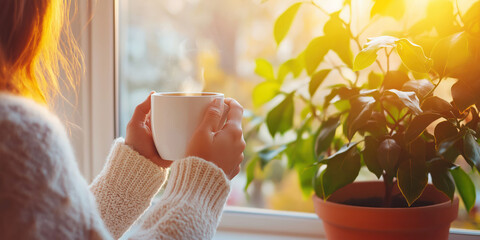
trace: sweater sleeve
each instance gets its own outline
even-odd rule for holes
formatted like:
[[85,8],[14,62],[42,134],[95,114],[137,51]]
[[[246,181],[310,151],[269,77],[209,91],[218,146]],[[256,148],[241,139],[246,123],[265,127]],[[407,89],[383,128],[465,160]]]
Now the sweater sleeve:
[[182,160],[175,161],[172,165],[169,179],[163,194],[158,201],[145,215],[137,228],[133,229],[132,238],[137,239],[211,239],[214,235],[217,226],[228,195],[230,190],[230,184],[222,170],[215,165],[200,158],[194,157],[189,157]]
[[135,151],[125,144],[123,138],[115,140],[111,151],[107,159],[106,165],[90,186],[90,190],[94,194],[100,214],[108,230],[115,238],[119,238],[150,205],[152,199],[164,183],[168,173],[167,169],[159,167]]

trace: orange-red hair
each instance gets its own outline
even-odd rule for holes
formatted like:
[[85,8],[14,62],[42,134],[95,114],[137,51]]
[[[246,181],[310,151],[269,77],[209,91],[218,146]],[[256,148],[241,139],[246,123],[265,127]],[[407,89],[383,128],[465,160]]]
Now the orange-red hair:
[[59,83],[60,75],[64,76],[68,86],[75,87],[76,79],[80,77],[78,72],[82,58],[70,28],[69,23],[70,0],[0,0],[0,90],[32,98],[38,102],[47,103],[59,92]]

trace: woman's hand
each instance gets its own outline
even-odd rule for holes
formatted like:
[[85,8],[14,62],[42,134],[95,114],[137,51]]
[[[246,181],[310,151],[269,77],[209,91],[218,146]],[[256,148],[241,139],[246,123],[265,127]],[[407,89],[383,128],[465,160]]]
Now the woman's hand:
[[243,136],[241,123],[243,115],[243,107],[234,99],[227,98],[224,102],[229,108],[226,124],[221,129],[217,131],[218,126],[221,125],[222,115],[222,101],[219,99],[214,100],[209,106],[202,122],[194,134],[187,148],[186,156],[197,156],[213,163],[223,170],[227,177],[231,179],[239,173],[240,169],[240,165],[244,157],[243,152],[245,148],[245,143]]
[[125,144],[129,146],[140,154],[148,159],[158,166],[165,168],[169,167],[172,163],[172,161],[164,160],[160,157],[156,149],[153,139],[151,128],[151,96],[154,92],[152,91],[145,101],[140,104],[136,107],[133,115],[130,121],[127,125],[126,131]]

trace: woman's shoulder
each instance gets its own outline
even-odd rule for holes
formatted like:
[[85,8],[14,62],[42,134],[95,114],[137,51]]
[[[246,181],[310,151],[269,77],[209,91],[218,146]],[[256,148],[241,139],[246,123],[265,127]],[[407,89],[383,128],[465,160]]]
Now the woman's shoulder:
[[20,128],[25,128],[31,130],[64,131],[63,126],[57,117],[44,106],[37,103],[31,99],[6,93],[0,93],[0,132],[3,132]]
[[0,152],[11,152],[23,153],[24,157],[39,157],[52,154],[52,150],[56,151],[67,148],[70,148],[67,135],[63,126],[59,119],[45,107],[31,100],[26,98],[5,93],[0,93]]

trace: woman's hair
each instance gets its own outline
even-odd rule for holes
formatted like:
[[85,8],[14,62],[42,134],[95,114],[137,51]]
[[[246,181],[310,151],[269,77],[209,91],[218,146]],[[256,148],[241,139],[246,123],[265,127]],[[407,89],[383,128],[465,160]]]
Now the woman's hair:
[[80,75],[82,56],[71,31],[69,22],[70,0],[0,0],[0,90],[29,97],[41,103],[49,103],[60,91],[60,75],[64,76],[66,85],[74,88]]

